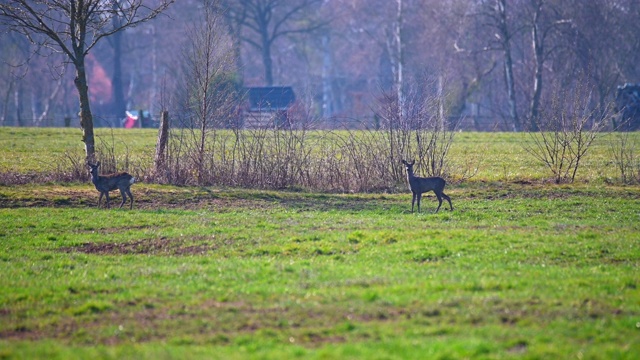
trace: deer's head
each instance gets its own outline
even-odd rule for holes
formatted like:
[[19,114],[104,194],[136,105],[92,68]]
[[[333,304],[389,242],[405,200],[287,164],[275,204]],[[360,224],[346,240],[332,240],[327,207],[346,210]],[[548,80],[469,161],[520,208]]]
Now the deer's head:
[[99,165],[100,167],[100,161],[98,161],[95,165],[90,163],[88,163],[90,174],[97,177],[99,173],[98,170]]
[[412,172],[413,171],[413,167],[415,163],[415,160],[412,160],[410,163],[406,161],[403,158],[402,163],[403,163],[405,167],[408,172]]

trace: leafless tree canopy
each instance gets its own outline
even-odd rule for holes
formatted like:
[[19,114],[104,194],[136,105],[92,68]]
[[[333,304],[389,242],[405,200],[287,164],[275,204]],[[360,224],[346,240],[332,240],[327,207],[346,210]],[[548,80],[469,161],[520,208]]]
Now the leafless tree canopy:
[[[167,8],[171,1],[164,1],[157,7],[150,7],[142,0],[101,0],[67,1],[63,2],[47,0],[9,0],[4,4],[0,4],[0,16],[3,20],[3,24],[11,31],[20,33],[27,37],[31,42],[48,48],[55,52],[63,52],[73,62],[79,61],[79,57],[88,54],[102,38],[107,37],[125,28],[132,27],[155,17]],[[117,28],[112,26],[114,17],[119,19]]]
[[237,41],[247,44],[260,53],[264,68],[265,84],[274,85],[272,52],[277,52],[277,39],[296,34],[306,33],[310,34],[326,25],[326,22],[313,15],[313,11],[319,9],[322,0],[292,0],[288,1],[274,0],[228,0],[223,2],[222,9],[228,18],[232,28],[236,30]]
[[[220,0],[215,10],[223,18],[222,28],[231,42],[235,76],[243,86],[291,85],[307,108],[316,110],[314,115],[327,117],[325,127],[375,123],[377,103],[391,92],[402,102],[415,79],[435,79],[427,97],[446,94],[445,111],[449,116],[465,118],[460,128],[482,130],[532,130],[555,93],[579,86],[578,80],[586,76],[593,87],[591,102],[602,109],[611,101],[618,86],[640,82],[640,21],[640,0],[583,1],[579,0],[450,0],[325,0]],[[179,54],[194,36],[188,30],[204,9],[202,0],[183,0],[168,8],[169,0],[51,1],[8,0],[0,2],[1,33],[0,42],[0,121],[6,125],[63,125],[66,117],[73,126],[79,123],[77,101],[69,100],[76,89],[72,74],[60,77],[60,65],[85,58],[90,101],[99,126],[119,124],[124,109],[153,109],[158,119],[162,94],[175,93],[183,64]],[[47,57],[29,57],[36,50]],[[115,41],[99,41],[106,36]]]

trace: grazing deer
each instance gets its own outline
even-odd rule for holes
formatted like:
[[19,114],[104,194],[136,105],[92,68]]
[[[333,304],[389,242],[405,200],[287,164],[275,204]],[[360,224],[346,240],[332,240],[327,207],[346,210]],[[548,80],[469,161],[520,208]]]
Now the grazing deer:
[[420,212],[420,205],[422,194],[429,191],[433,191],[438,199],[439,203],[436,213],[438,212],[442,204],[442,198],[446,199],[450,203],[451,212],[453,208],[450,197],[443,193],[443,191],[447,182],[441,177],[432,177],[424,178],[415,176],[413,170],[413,165],[415,164],[415,160],[410,163],[404,160],[401,161],[405,166],[407,173],[407,177],[409,188],[413,194],[412,201],[412,214],[414,210],[414,203],[417,201],[418,212]]
[[116,173],[107,175],[100,176],[98,173],[98,167],[101,165],[99,161],[94,165],[89,163],[92,182],[100,193],[98,204],[99,208],[103,195],[106,195],[106,204],[107,208],[110,208],[110,203],[109,192],[114,190],[119,189],[123,199],[120,208],[124,205],[127,199],[127,193],[131,201],[130,208],[132,210],[134,199],[130,191],[130,186],[135,182],[135,178],[131,175],[125,172]]

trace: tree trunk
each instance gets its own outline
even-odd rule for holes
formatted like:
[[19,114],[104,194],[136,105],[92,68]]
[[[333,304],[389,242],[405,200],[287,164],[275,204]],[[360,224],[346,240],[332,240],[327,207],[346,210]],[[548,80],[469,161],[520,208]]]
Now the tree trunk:
[[9,79],[7,87],[5,95],[3,101],[3,105],[2,107],[3,111],[1,115],[0,116],[0,126],[4,126],[8,124],[10,100],[11,99],[11,95],[13,91],[14,80],[13,79],[13,73],[11,73]]
[[[37,126],[41,126],[44,122],[44,126],[48,126],[52,125],[52,121],[47,121],[49,117],[49,112],[52,104],[55,100],[59,91],[62,87],[63,83],[63,79],[61,76],[57,81],[55,87],[49,96],[44,98],[45,103],[44,104],[43,109],[36,121]],[[33,113],[35,118],[36,111],[34,111]]]
[[273,86],[273,68],[272,70],[273,65],[271,56],[270,45],[267,45],[269,41],[266,41],[262,48],[262,54],[264,66],[265,76],[265,82],[267,86]]
[[242,54],[241,52],[242,48],[242,44],[240,34],[240,28],[238,27],[236,28],[232,27],[231,30],[233,46],[233,53],[234,61],[236,68],[236,75],[238,76],[238,80],[239,84],[244,85],[243,69]]
[[120,31],[113,34],[114,65],[113,75],[112,79],[113,83],[113,109],[115,117],[115,126],[120,128],[120,120],[125,116],[126,108],[122,75],[122,38],[123,32]]
[[167,111],[163,111],[161,115],[161,120],[156,147],[155,158],[155,174],[159,174],[163,171],[165,164],[165,157],[166,147],[168,139],[169,123],[169,116]]
[[404,62],[402,30],[403,14],[403,9],[402,0],[396,0],[397,6],[396,19],[394,29],[394,34],[396,49],[397,63],[396,86],[398,101],[400,121],[404,121],[405,101],[403,90],[404,90],[404,79],[403,68]]
[[20,127],[24,126],[22,119],[21,105],[22,101],[22,96],[21,85],[18,85],[17,89],[14,92],[14,103],[16,120],[16,124],[19,128]]
[[386,47],[391,65],[391,70],[393,78],[393,89],[395,93],[397,105],[395,109],[397,113],[394,119],[399,125],[403,123],[405,116],[405,102],[403,90],[404,90],[404,80],[403,67],[404,63],[403,52],[402,23],[403,9],[402,0],[396,0],[396,11],[394,20],[390,27],[385,28]]
[[[122,74],[122,42],[124,31],[116,31],[112,36],[112,42],[114,54],[114,66],[112,79],[113,93],[113,101],[111,111],[113,111],[115,116],[114,123],[112,126],[119,127],[121,126],[120,120],[126,115],[126,107],[124,93]],[[113,29],[118,29],[122,27],[122,20],[120,16],[114,16],[112,19],[112,23]],[[119,2],[115,2],[112,4],[114,12],[118,10]]]
[[517,111],[517,107],[514,82],[513,65],[510,42],[511,42],[509,29],[507,23],[506,4],[506,0],[499,0],[498,4],[498,8],[500,19],[500,24],[499,26],[501,34],[503,38],[504,62],[504,68],[506,87],[507,87],[508,99],[509,114],[513,123],[514,131],[521,131],[521,126]]
[[331,70],[333,66],[333,60],[330,45],[330,39],[328,34],[322,35],[322,54],[323,58],[322,69],[322,116],[325,118],[331,118],[333,115],[333,98],[332,83]]
[[540,101],[542,89],[542,77],[544,61],[544,56],[543,39],[541,39],[538,25],[539,7],[535,15],[532,28],[532,43],[534,59],[535,69],[533,85],[533,94],[530,107],[529,121],[530,131],[538,131],[539,113]]
[[504,53],[505,59],[504,67],[506,84],[508,96],[509,117],[513,120],[514,131],[521,131],[521,127],[519,119],[517,112],[517,105],[516,101],[514,80],[512,59],[511,54],[510,48],[506,48]]
[[84,57],[79,57],[77,62],[75,63],[76,71],[76,76],[74,80],[74,83],[78,91],[80,106],[80,123],[83,133],[82,141],[85,143],[86,161],[93,163],[95,160],[95,148],[94,133],[93,118],[90,106],[88,88],[84,61]]

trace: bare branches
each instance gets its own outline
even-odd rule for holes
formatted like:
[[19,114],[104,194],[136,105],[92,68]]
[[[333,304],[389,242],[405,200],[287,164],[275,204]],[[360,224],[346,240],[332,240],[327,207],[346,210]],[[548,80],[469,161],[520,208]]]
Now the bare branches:
[[638,150],[638,146],[637,137],[633,136],[628,132],[616,132],[613,140],[609,142],[609,153],[620,174],[620,179],[624,184],[640,183],[640,156]]
[[215,129],[231,123],[237,107],[240,92],[233,78],[233,51],[232,44],[224,29],[222,16],[217,12],[218,4],[216,0],[206,0],[203,5],[202,18],[194,19],[194,23],[188,31],[189,41],[182,52],[184,67],[181,96],[178,100],[182,113],[187,114],[183,120],[183,124],[186,128],[188,141],[187,146],[191,150],[185,153],[194,166],[199,184],[204,181],[207,167],[209,143],[216,138]]
[[555,94],[549,110],[545,109],[537,119],[536,126],[540,131],[528,131],[530,142],[523,145],[527,152],[551,171],[555,183],[573,182],[581,163],[597,137],[601,135],[603,130],[610,119],[606,110],[589,106],[589,88],[584,84],[572,92],[562,91]]
[[[252,46],[261,53],[264,69],[266,85],[272,85],[274,81],[273,76],[271,48],[278,39],[288,35],[315,32],[329,22],[312,17],[311,12],[314,6],[322,5],[322,0],[300,0],[294,1],[266,0],[246,0],[242,1],[232,0],[225,0],[224,5],[225,13],[240,40]],[[241,30],[247,29],[248,33]]]
[[[157,6],[152,8],[144,4],[144,0],[117,0],[53,1],[10,0],[0,4],[0,23],[7,25],[10,30],[23,34],[33,43],[42,45],[56,52],[64,52],[75,64],[81,56],[85,56],[100,40],[126,28],[133,27],[154,18],[167,8],[175,0],[161,0]],[[121,19],[118,26],[113,28],[111,20],[116,17]]]

